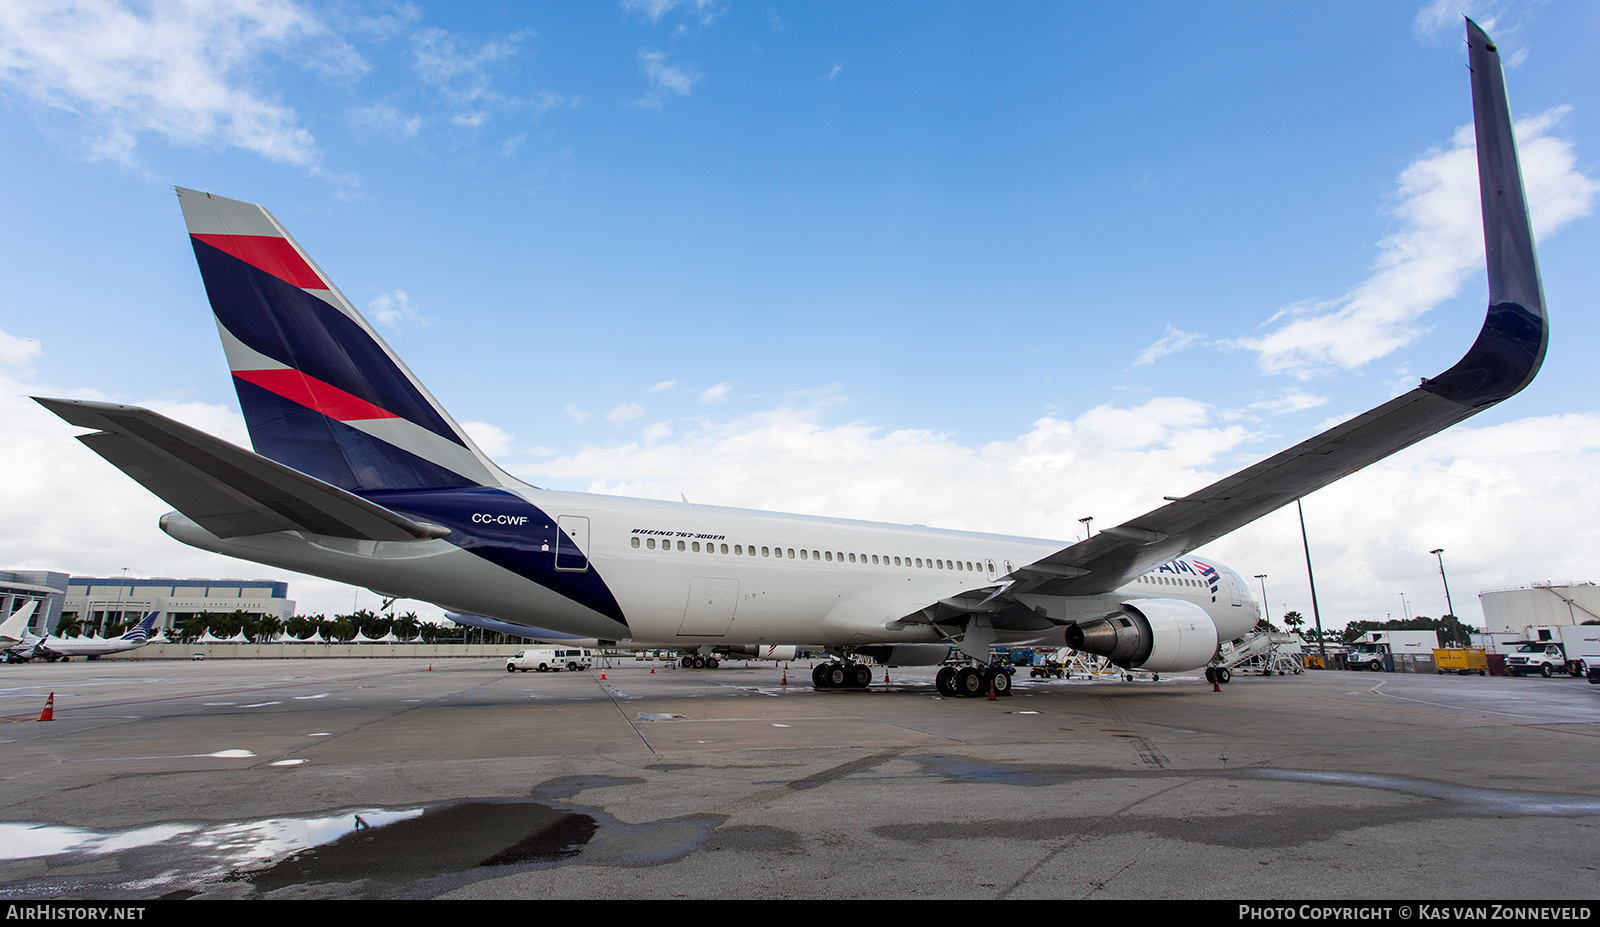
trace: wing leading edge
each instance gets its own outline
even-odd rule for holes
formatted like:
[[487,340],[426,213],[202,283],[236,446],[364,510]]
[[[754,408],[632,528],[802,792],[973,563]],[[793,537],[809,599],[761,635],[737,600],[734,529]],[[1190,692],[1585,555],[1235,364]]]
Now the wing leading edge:
[[1485,323],[1474,344],[1455,366],[1407,393],[1244,470],[1015,571],[1006,594],[1091,595],[1112,591],[1158,564],[1195,549],[1266,514],[1465,419],[1519,392],[1535,377],[1549,343],[1544,300],[1498,50],[1487,34],[1470,20],[1466,20],[1490,298]]

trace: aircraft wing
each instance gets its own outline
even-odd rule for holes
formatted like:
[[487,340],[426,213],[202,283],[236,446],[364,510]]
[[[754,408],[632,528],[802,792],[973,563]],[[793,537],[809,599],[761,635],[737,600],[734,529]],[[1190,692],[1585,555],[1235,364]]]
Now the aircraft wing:
[[1112,591],[1156,565],[1183,554],[1498,403],[1523,389],[1540,369],[1548,340],[1544,301],[1499,56],[1489,36],[1468,19],[1468,41],[1490,300],[1484,326],[1466,355],[1450,369],[1409,392],[1253,466],[1014,571],[1007,594],[1090,595]]
[[215,536],[225,538],[288,530],[300,530],[335,537],[382,541],[392,541],[444,537],[449,530],[408,518],[344,490],[141,407],[90,401],[33,397],[39,403],[73,425],[99,430],[77,439]]

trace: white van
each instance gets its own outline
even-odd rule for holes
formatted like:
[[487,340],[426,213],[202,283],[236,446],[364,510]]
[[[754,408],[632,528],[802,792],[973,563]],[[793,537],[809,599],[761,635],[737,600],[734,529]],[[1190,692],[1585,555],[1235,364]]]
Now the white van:
[[540,672],[557,671],[564,668],[570,671],[589,670],[593,662],[592,650],[576,648],[536,648],[522,650],[512,657],[508,658],[506,667],[508,672],[536,670]]

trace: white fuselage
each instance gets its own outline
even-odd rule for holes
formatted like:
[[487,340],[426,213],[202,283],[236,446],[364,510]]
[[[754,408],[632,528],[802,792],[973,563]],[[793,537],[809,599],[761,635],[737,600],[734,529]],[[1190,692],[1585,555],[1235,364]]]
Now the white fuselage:
[[[959,592],[995,585],[1013,570],[1069,546],[1059,541],[577,493],[522,489],[511,491],[547,518],[494,525],[497,543],[524,536],[528,557],[556,563],[551,523],[576,527],[570,534],[584,554],[581,570],[563,571],[573,578],[591,570],[615,599],[626,624],[467,552],[474,524],[501,516],[463,510],[450,539],[395,542],[356,541],[285,532],[221,540],[175,512],[162,519],[163,528],[177,539],[201,548],[365,586],[383,594],[422,599],[456,610],[581,636],[690,645],[710,643],[819,643],[833,645],[880,643],[937,643],[948,639],[931,624],[899,620]],[[1206,578],[1192,556],[1164,563],[1112,593],[1081,597],[1031,596],[1024,601],[1056,621],[1091,620],[1117,611],[1121,602],[1149,598],[1178,599],[1201,607],[1216,624],[1220,640],[1236,638],[1254,626],[1260,611],[1237,573],[1214,564],[1214,580]],[[1050,631],[1002,634],[1000,640],[1061,646],[1061,628]],[[440,522],[439,511],[418,510],[414,516]]]

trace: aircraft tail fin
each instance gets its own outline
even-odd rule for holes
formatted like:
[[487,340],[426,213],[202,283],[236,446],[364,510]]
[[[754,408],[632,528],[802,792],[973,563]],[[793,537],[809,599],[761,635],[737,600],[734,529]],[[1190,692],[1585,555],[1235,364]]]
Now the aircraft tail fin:
[[0,643],[13,643],[25,639],[29,636],[28,623],[37,607],[39,600],[29,600],[22,607],[18,609],[0,623]]
[[179,187],[177,192],[253,445],[260,455],[348,491],[523,485],[494,465],[429,393],[270,212],[260,206]]
[[147,640],[157,619],[162,614],[160,610],[148,612],[134,628],[121,636],[121,640],[141,643]]

